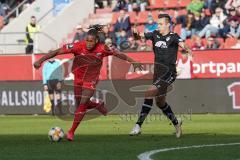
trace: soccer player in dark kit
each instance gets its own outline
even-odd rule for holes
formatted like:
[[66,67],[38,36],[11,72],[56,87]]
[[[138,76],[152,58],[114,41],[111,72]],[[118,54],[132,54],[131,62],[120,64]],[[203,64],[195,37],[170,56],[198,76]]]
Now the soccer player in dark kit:
[[73,64],[72,71],[74,75],[74,93],[77,105],[77,107],[74,115],[74,119],[71,127],[67,134],[67,138],[69,141],[73,141],[75,131],[82,120],[88,109],[96,109],[105,116],[107,114],[107,110],[104,106],[103,102],[98,103],[90,100],[94,93],[98,81],[103,58],[112,55],[129,62],[133,65],[134,69],[138,68],[138,69],[142,70],[142,65],[129,57],[128,56],[117,51],[114,47],[110,48],[103,44],[99,42],[99,38],[98,33],[101,28],[97,27],[92,27],[88,32],[85,40],[83,41],[65,45],[61,48],[50,52],[34,63],[34,68],[40,68],[42,63],[47,60],[61,54],[67,54],[71,53],[74,54],[74,59]]
[[144,103],[142,106],[141,112],[136,124],[130,133],[130,135],[137,135],[141,133],[141,127],[145,119],[149,113],[152,107],[153,103],[153,97],[156,101],[156,104],[168,118],[172,123],[175,127],[177,139],[181,136],[182,132],[181,126],[182,122],[176,118],[170,106],[166,101],[166,96],[168,91],[172,84],[175,80],[177,75],[176,68],[176,64],[178,49],[178,45],[185,50],[189,56],[192,56],[191,50],[185,44],[177,34],[170,31],[171,23],[171,19],[169,15],[165,14],[160,14],[158,17],[158,29],[152,32],[146,33],[138,33],[136,29],[133,32],[135,39],[141,39],[143,36],[147,39],[152,41],[154,54],[155,55],[154,62],[154,71],[153,82],[152,84],[145,93]]

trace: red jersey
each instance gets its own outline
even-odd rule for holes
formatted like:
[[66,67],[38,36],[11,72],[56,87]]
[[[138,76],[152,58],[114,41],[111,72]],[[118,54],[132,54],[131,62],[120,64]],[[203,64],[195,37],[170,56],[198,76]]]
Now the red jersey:
[[65,53],[73,53],[75,57],[74,57],[72,69],[75,78],[75,82],[97,82],[99,77],[100,72],[103,58],[114,54],[114,52],[108,49],[109,48],[105,46],[105,44],[100,43],[96,44],[95,48],[92,50],[87,50],[86,45],[86,41],[82,41],[74,43],[70,44],[63,45],[63,49]]

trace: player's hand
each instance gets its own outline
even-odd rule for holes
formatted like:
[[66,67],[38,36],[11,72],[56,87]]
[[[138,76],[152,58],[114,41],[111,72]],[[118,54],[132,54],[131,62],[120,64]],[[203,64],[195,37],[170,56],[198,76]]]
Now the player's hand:
[[33,66],[34,66],[35,69],[39,69],[41,67],[41,63],[38,61],[36,61]]
[[139,69],[141,72],[143,69],[143,65],[139,62],[132,62],[132,64],[134,68],[134,73],[136,69]]
[[48,86],[46,85],[44,85],[44,91],[48,91]]
[[188,58],[192,61],[193,59],[193,55],[191,50],[190,49],[187,53]]
[[61,82],[58,82],[57,85],[57,89],[60,90],[61,90],[62,85]]

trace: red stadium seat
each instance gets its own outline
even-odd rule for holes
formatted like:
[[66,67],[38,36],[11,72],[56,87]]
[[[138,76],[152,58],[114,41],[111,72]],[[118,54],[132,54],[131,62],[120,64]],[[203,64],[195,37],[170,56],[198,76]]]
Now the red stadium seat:
[[167,10],[166,13],[170,15],[171,17],[175,17],[174,16],[175,11],[173,10]]
[[155,5],[156,1],[155,3],[155,0],[149,0],[150,5]]
[[154,21],[157,21],[158,17],[158,11],[153,11],[152,14]]
[[179,3],[180,7],[185,7],[192,2],[190,1],[192,0],[179,0]]
[[130,22],[133,23],[137,22],[137,17],[136,12],[129,12],[127,13],[130,17]]
[[148,14],[150,12],[146,11],[142,11],[144,12],[139,12],[138,19],[138,23],[146,23],[147,22]]
[[185,43],[187,43],[185,44],[191,48],[193,45],[194,44],[192,39],[186,39]]
[[112,19],[112,24],[116,23],[117,20],[119,16],[119,13],[117,12],[113,12]]
[[166,8],[178,8],[179,6],[179,0],[168,0],[166,3]]
[[178,11],[178,15],[187,15],[187,10],[185,9],[180,10]]
[[181,33],[181,27],[182,29],[181,24],[177,24],[174,28],[174,32],[177,33],[178,33],[179,36]]
[[[136,13],[134,12],[130,12],[126,13],[128,14],[130,18],[130,22],[133,23],[135,23],[137,19],[136,18]],[[112,24],[116,23],[117,20],[119,16],[119,12],[114,12],[112,18]]]
[[144,30],[145,26],[143,25],[139,25],[138,27],[137,25],[137,30],[140,32],[144,32]]
[[165,1],[167,0],[152,0],[149,7],[147,7],[151,9],[160,8],[165,8],[166,6]]
[[225,49],[229,49],[237,43],[237,39],[233,38],[228,38],[225,40],[224,47]]
[[225,47],[224,43],[224,39],[222,38],[217,38],[217,40],[218,40],[220,44],[220,48],[218,49],[224,49],[224,45]]

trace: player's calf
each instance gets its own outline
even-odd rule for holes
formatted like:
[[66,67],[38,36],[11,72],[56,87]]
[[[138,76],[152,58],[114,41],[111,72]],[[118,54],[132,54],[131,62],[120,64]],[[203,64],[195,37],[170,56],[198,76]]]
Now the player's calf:
[[137,122],[136,123],[136,124],[132,130],[129,134],[131,136],[135,135],[139,135],[141,132],[141,126],[149,113],[152,107],[153,103],[153,99],[146,99],[145,98],[144,103],[142,106],[141,112]]

